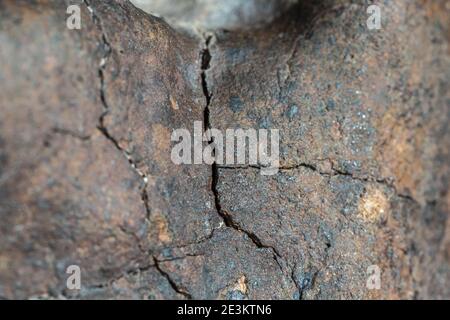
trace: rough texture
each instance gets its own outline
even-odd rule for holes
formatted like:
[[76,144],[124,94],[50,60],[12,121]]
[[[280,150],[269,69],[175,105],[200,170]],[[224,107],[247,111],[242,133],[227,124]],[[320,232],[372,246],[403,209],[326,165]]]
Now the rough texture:
[[[383,1],[383,30],[370,32],[366,26],[366,1],[288,1],[271,9],[272,23],[249,27],[267,7],[239,7],[239,1],[233,2],[249,19],[224,18],[220,25],[233,31],[193,23],[196,29],[180,29],[139,10],[127,1],[24,1],[0,0],[0,289],[2,298],[273,299],[450,298],[450,130],[450,92],[449,8],[445,1]],[[278,128],[281,132],[281,171],[275,176],[261,176],[258,167],[178,166],[170,161],[172,129],[192,128],[195,120],[214,128]],[[71,32],[65,26],[67,4],[81,4],[83,29]],[[66,268],[75,263],[82,269],[82,290],[66,290]],[[366,290],[367,266],[378,265],[382,271],[382,289],[377,291]],[[188,11],[182,26],[214,10],[213,2],[204,11]],[[274,19],[289,7],[280,19]]]

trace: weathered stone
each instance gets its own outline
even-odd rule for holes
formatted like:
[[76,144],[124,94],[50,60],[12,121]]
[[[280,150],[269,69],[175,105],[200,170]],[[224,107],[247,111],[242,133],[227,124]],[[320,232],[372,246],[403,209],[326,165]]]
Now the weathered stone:
[[[134,7],[129,1],[18,1],[0,1],[0,219],[0,298],[246,299],[271,299],[450,298],[450,261],[449,184],[450,178],[449,83],[450,79],[449,18],[447,1],[396,1],[382,4],[383,30],[367,30],[366,1],[284,1],[270,9],[258,3],[235,9],[247,19],[223,16],[220,21],[208,20],[214,4],[202,11],[194,5],[184,12],[169,12],[169,23],[174,17],[183,23],[173,26]],[[192,127],[195,120],[213,128],[278,128],[281,133],[281,167],[278,175],[262,176],[257,166],[176,165],[170,160],[172,130]],[[70,30],[65,27],[67,5],[78,2],[82,11],[82,30]],[[78,264],[82,271],[82,290],[73,291],[66,289],[66,266]],[[368,266],[377,265],[382,270],[381,290],[367,290]],[[270,13],[267,21],[260,18],[265,9]],[[223,2],[220,10],[229,10]]]

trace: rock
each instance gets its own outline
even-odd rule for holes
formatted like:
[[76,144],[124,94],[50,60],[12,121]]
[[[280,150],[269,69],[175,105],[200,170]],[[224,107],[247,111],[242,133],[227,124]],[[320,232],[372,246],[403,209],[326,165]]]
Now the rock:
[[[169,13],[160,1],[159,13],[168,15],[167,22],[137,9],[128,0],[80,2],[82,30],[64,29],[69,1],[4,1],[0,2],[0,82],[0,219],[0,297],[11,299],[35,298],[224,299],[421,299],[450,297],[450,261],[449,184],[450,178],[449,83],[450,79],[449,18],[445,0],[383,3],[383,30],[367,30],[365,1],[268,1],[245,7],[239,0],[228,5],[211,1],[203,12],[187,1],[188,9]],[[195,120],[224,131],[229,128],[280,129],[280,170],[276,175],[262,176],[258,166],[176,165],[171,161],[171,135],[174,129],[192,128]],[[66,288],[67,266],[78,265],[81,270],[81,291]],[[371,265],[381,269],[381,290],[370,290],[367,286]],[[233,11],[217,20],[213,14]]]

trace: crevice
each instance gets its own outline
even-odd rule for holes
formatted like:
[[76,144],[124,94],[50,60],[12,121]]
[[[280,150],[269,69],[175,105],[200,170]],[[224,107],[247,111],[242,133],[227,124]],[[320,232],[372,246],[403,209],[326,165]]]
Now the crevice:
[[191,300],[192,298],[191,294],[186,290],[182,288],[180,288],[170,276],[169,274],[161,269],[159,265],[160,261],[159,261],[154,257],[153,256],[154,264],[154,265],[156,269],[162,276],[166,278],[168,282],[174,291],[184,296],[186,299]]
[[[217,190],[219,175],[219,166],[215,161],[212,165],[212,172],[211,191],[214,197],[214,202],[216,211],[223,221],[226,227],[231,228],[246,235],[252,242],[258,248],[270,249],[273,253],[273,257],[282,272],[283,272],[283,267],[279,260],[282,257],[274,247],[263,244],[257,235],[252,232],[245,230],[235,223],[232,217],[222,209],[218,189]],[[211,101],[213,96],[208,85],[207,78],[207,71],[210,70],[212,57],[209,46],[214,35],[203,35],[205,45],[201,53],[201,78],[203,93],[205,97],[204,119],[205,130],[211,129],[210,108]],[[213,143],[211,137],[208,142],[209,144]],[[214,157],[215,155],[215,149],[214,151]]]
[[207,80],[207,76],[206,72],[210,69],[212,56],[209,47],[213,36],[211,35],[204,36],[205,46],[201,53],[201,80],[202,88],[205,99],[206,104],[204,110],[204,121],[205,131],[211,128],[210,117],[210,112],[209,108],[212,98],[212,94],[208,86]]
[[212,193],[214,194],[215,206],[216,210],[222,219],[226,227],[228,227],[245,234],[253,243],[257,248],[264,249],[269,249],[273,252],[273,257],[279,267],[283,272],[283,267],[279,260],[281,256],[277,250],[277,249],[271,246],[263,244],[259,237],[254,233],[250,231],[244,229],[238,224],[233,220],[232,216],[227,213],[221,206],[219,193],[217,188],[219,176],[218,169],[217,165],[213,164],[212,187]]

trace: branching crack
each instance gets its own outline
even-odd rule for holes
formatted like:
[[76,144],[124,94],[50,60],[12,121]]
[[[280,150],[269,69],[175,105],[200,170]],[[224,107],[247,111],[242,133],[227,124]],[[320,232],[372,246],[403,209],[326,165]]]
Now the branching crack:
[[[371,176],[365,177],[358,177],[351,173],[347,172],[334,168],[332,168],[332,174],[322,172],[314,165],[310,165],[302,164],[301,166],[310,168],[312,170],[322,175],[331,177],[336,176],[343,176],[351,178],[353,180],[359,181],[365,183],[371,182],[380,184],[385,186],[390,189],[393,189],[394,192],[398,197],[410,200],[410,201],[417,202],[417,201],[408,195],[401,194],[396,188],[395,184],[389,179],[383,178],[369,177]],[[289,170],[292,168],[285,169],[281,168],[281,170]]]
[[[246,230],[239,226],[227,212],[221,206],[219,193],[217,188],[219,176],[219,166],[215,161],[212,165],[212,175],[211,190],[214,197],[215,208],[217,212],[222,219],[226,227],[228,227],[245,234],[253,243],[258,248],[270,249],[273,253],[273,257],[282,272],[284,270],[280,262],[281,256],[274,247],[263,244],[257,235],[250,231]],[[213,96],[208,85],[207,78],[207,72],[211,65],[212,56],[209,48],[213,36],[211,35],[204,36],[205,45],[201,53],[201,77],[203,93],[205,97],[206,104],[204,110],[204,116],[205,130],[211,129],[210,108],[211,101]],[[211,138],[208,143],[213,143]]]
[[[324,172],[320,170],[316,164],[306,163],[300,163],[295,165],[285,166],[280,166],[279,169],[281,171],[287,171],[296,170],[300,168],[308,169],[317,173],[320,175],[327,177],[343,176],[351,178],[353,180],[359,181],[365,183],[370,183],[368,182],[377,183],[383,185],[390,189],[392,189],[395,195],[405,200],[419,204],[419,202],[410,195],[404,194],[398,191],[395,185],[391,179],[371,177],[372,176],[364,177],[358,177],[351,173],[340,170],[333,167],[331,168],[331,172]],[[217,168],[223,170],[254,169],[261,170],[263,167],[256,165],[252,165],[230,166],[221,165]]]

